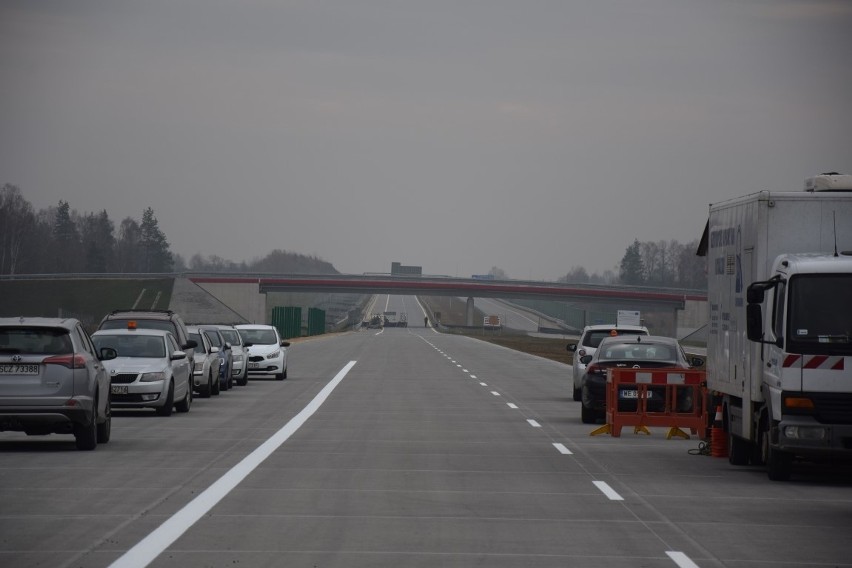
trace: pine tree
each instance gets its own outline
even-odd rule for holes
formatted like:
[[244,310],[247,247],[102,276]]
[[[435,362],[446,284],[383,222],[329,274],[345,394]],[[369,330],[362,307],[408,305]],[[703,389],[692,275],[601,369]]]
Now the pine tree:
[[644,266],[641,254],[641,246],[637,238],[633,244],[627,248],[625,254],[620,263],[620,277],[621,283],[631,285],[640,285],[644,283]]

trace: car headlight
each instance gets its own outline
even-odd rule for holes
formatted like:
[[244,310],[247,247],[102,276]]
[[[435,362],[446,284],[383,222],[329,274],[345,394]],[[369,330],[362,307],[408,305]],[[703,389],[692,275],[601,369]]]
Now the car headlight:
[[279,357],[281,353],[280,350],[269,354],[265,357],[268,359],[274,359]]
[[234,355],[233,360],[235,362],[242,362],[243,360],[243,355],[241,354],[236,354],[238,355]]
[[194,365],[194,372],[202,372],[204,364],[202,360],[202,362],[195,362]]
[[149,382],[162,381],[166,379],[166,374],[163,372],[152,372],[150,373],[144,373],[141,375],[140,382]]

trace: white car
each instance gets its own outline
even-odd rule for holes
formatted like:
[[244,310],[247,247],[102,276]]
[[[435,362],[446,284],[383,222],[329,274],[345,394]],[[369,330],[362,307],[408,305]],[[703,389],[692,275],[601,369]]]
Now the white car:
[[99,351],[105,348],[115,349],[117,357],[104,363],[111,380],[111,398],[113,408],[154,408],[159,416],[170,416],[174,407],[179,412],[188,412],[192,401],[192,365],[185,352],[181,350],[173,334],[163,330],[130,328],[101,330],[92,335],[93,342]]
[[281,340],[278,331],[274,326],[257,324],[241,324],[234,326],[242,337],[246,350],[248,375],[259,375],[272,376],[277,380],[287,379],[287,348],[291,343]]
[[573,401],[581,401],[581,383],[586,371],[586,366],[580,359],[587,355],[594,355],[600,342],[606,337],[628,335],[632,336],[649,334],[648,329],[643,326],[627,325],[603,324],[586,326],[583,331],[577,344],[568,344],[567,350],[574,352],[572,369],[573,379]]

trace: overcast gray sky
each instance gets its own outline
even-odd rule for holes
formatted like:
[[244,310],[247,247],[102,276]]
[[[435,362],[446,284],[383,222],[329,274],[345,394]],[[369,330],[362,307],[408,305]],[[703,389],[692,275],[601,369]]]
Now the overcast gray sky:
[[37,209],[65,200],[80,213],[106,210],[116,224],[152,206],[173,250],[188,259],[196,253],[240,261],[260,257],[277,248],[321,256],[343,272],[389,271],[391,261],[422,265],[426,273],[465,276],[499,266],[514,278],[554,279],[580,264],[593,273],[616,267],[632,239],[692,241],[700,236],[709,203],[762,189],[799,190],[806,176],[825,171],[852,173],[852,2],[760,0],[451,0],[143,0],[0,0],[0,183],[15,183]]

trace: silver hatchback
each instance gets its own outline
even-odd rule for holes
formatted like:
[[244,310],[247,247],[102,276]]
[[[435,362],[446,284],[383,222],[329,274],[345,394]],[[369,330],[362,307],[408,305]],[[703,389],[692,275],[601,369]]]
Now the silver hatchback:
[[99,354],[79,321],[75,319],[16,317],[12,318],[0,318],[0,431],[18,431],[28,435],[73,434],[79,450],[92,450],[100,443],[109,442],[111,432],[110,378],[101,360],[115,359],[115,350],[106,349]]

